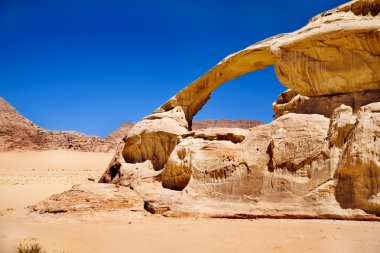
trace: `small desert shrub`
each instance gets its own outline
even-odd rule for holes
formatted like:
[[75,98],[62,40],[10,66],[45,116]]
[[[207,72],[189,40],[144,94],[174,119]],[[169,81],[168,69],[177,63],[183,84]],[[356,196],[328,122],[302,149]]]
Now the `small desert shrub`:
[[28,245],[24,245],[20,243],[17,249],[18,250],[17,253],[46,253],[46,251],[43,251],[39,245],[40,244],[36,243]]

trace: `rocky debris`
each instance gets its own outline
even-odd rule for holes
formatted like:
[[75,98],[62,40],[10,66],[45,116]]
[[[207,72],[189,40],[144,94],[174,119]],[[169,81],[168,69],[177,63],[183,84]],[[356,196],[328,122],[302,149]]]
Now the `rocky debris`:
[[135,210],[143,211],[143,201],[136,193],[136,192],[126,187],[120,187],[115,185],[95,184],[84,184],[80,185],[74,185],[71,189],[60,194],[53,195],[37,204],[27,207],[32,211],[39,212],[40,214],[45,213],[66,213],[77,212],[100,211],[131,210],[137,211]]
[[309,97],[298,94],[292,90],[287,90],[278,97],[278,100],[273,103],[272,107],[275,113],[274,117],[277,118],[290,112],[294,113],[303,114],[320,114],[326,117],[331,117],[335,109],[339,106],[343,104],[352,107],[354,111],[357,111],[363,106],[380,100],[380,90],[370,90],[357,92],[353,92],[341,94]]
[[20,114],[10,105],[4,99],[0,98],[0,152],[19,150],[51,150],[60,149],[99,152],[108,152],[114,150],[114,143],[100,138],[96,136],[90,136],[74,131],[51,131],[41,128],[24,117]]

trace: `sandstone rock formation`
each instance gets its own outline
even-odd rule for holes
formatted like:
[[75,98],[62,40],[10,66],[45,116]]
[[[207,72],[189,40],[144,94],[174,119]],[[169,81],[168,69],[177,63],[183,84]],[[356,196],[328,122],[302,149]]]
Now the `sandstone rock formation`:
[[[295,32],[270,38],[229,56],[204,75],[184,89],[149,116],[132,128],[100,182],[111,182],[133,187],[145,201],[147,210],[169,215],[200,214],[215,217],[263,216],[278,217],[307,217],[355,219],[375,219],[380,213],[380,168],[379,153],[380,122],[377,118],[380,96],[380,30],[379,1],[358,0],[344,5],[315,17],[303,28]],[[270,124],[256,127],[246,131],[233,129],[192,131],[192,118],[208,100],[212,91],[225,82],[246,73],[274,64],[279,81],[292,90],[285,92],[273,106],[277,119]]]
[[[358,219],[367,220],[380,220],[380,100],[378,95],[380,91],[380,2],[376,0],[356,0],[314,17],[306,26],[292,33],[276,36],[255,44],[226,58],[204,75],[181,91],[153,113],[135,125],[126,136],[125,143],[120,146],[100,182],[115,183],[131,188],[143,199],[145,210],[167,216],[194,216],[240,218],[265,217]],[[274,64],[279,80],[291,90],[282,95],[274,106],[277,117],[272,123],[245,130],[240,129],[214,129],[192,130],[192,118],[210,98],[210,94],[223,83],[246,73],[263,68]]]
[[114,143],[102,139],[96,136],[88,136],[79,132],[69,131],[49,131],[41,128],[24,117],[15,110],[12,106],[7,103],[4,99],[0,98],[0,152],[18,150],[50,150],[61,149],[87,151],[98,152],[107,152],[112,151],[114,147]]

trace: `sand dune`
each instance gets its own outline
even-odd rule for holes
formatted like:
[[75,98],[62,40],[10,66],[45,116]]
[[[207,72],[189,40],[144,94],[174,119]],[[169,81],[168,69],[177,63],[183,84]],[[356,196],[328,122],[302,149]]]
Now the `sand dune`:
[[162,217],[139,211],[138,212],[122,211],[62,214],[38,214],[30,212],[25,208],[53,194],[67,190],[75,183],[94,184],[88,178],[96,179],[100,176],[113,154],[60,151],[48,151],[44,152],[18,152],[0,153],[0,240],[0,252],[15,252],[19,242],[37,242],[48,252],[191,252],[372,252],[379,252],[380,244],[378,237],[380,230],[380,222],[370,222],[321,220],[272,220],[268,219],[248,220],[204,219],[179,219]]

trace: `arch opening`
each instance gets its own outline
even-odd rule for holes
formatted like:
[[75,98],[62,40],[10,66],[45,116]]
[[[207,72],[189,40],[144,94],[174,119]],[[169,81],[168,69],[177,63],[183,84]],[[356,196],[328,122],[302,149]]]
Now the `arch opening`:
[[277,99],[278,95],[285,91],[287,88],[280,83],[277,78],[273,66],[270,66],[262,70],[256,71],[254,73],[250,73],[230,81],[222,85],[212,93],[211,98],[199,112],[193,117],[193,121],[216,119],[241,120],[244,119],[258,120],[267,123],[271,122],[273,119],[273,112],[271,106],[273,102]]

